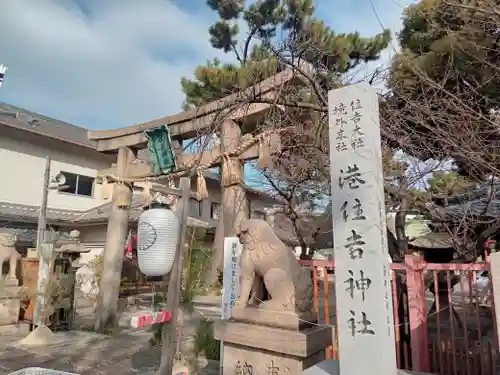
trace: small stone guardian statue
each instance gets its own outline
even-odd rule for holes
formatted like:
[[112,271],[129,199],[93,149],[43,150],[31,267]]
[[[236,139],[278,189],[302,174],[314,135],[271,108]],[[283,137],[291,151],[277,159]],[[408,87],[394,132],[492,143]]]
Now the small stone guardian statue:
[[16,240],[17,242],[17,236],[12,234],[4,233],[0,233],[0,268],[3,268],[3,264],[7,261],[9,262],[9,272],[6,276],[7,279],[17,279],[16,273],[17,269],[17,263],[21,256],[15,248]]
[[288,311],[297,314],[312,312],[313,305],[313,287],[310,273],[299,265],[294,255],[276,235],[270,226],[265,220],[255,219],[247,219],[242,222],[238,236],[243,246],[240,260],[241,264],[241,282],[240,295],[234,307],[247,307],[252,298],[251,291],[260,288],[255,283],[263,283],[269,296],[269,300],[261,302],[258,307],[268,310]]

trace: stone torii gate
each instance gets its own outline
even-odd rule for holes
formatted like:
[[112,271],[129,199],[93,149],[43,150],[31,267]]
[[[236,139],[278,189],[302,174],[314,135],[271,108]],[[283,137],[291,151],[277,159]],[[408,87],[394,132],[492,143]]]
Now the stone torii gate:
[[[285,70],[251,87],[203,106],[140,124],[114,130],[96,131],[88,131],[88,138],[97,142],[97,151],[109,154],[117,154],[117,165],[98,174],[111,182],[119,182],[114,186],[112,210],[109,217],[104,255],[104,266],[101,285],[105,285],[107,289],[101,292],[101,309],[104,314],[100,319],[100,329],[115,320],[124,246],[127,234],[129,210],[132,194],[132,186],[134,182],[169,180],[190,174],[201,169],[221,166],[222,210],[216,232],[215,246],[222,246],[224,237],[233,235],[242,219],[249,215],[244,184],[243,167],[244,161],[256,159],[261,155],[270,155],[280,150],[280,140],[279,131],[255,135],[243,134],[240,124],[244,122],[245,132],[255,132],[257,123],[263,119],[271,108],[280,108],[269,103],[278,96],[277,91],[284,85],[299,83],[300,79],[292,70]],[[155,175],[151,164],[137,159],[137,151],[147,148],[146,130],[157,128],[163,125],[168,126],[172,140],[172,146],[176,160],[177,172],[164,175]],[[220,135],[220,147],[195,153],[182,153],[182,140],[192,139],[214,131]],[[161,193],[168,193],[166,186],[157,190]]]

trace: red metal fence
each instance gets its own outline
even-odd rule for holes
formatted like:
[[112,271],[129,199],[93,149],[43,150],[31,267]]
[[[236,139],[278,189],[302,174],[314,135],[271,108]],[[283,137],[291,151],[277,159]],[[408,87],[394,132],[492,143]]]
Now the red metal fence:
[[[440,264],[428,263],[418,256],[411,255],[406,257],[405,262],[391,264],[396,351],[398,368],[444,375],[494,375],[494,363],[498,350],[496,337],[497,333],[494,315],[494,306],[489,279],[489,264]],[[336,326],[334,275],[334,261],[298,261],[302,266],[314,268],[314,306],[319,322]],[[338,358],[338,347],[336,341],[327,352],[327,358]]]

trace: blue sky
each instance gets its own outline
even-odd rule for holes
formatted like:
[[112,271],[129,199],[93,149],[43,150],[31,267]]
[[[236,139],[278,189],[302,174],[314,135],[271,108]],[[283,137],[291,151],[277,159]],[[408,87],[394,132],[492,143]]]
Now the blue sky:
[[[0,62],[8,66],[4,84],[0,89],[0,101],[5,102],[92,129],[104,129],[121,127],[156,118],[179,111],[183,98],[179,83],[182,76],[190,76],[196,65],[216,56],[226,61],[228,56],[210,47],[207,30],[216,17],[201,0],[3,0],[0,15]],[[383,26],[398,31],[402,9],[414,1],[406,0],[316,0],[318,16],[340,33],[357,30],[362,34],[369,35],[379,32]],[[387,62],[396,46],[393,45],[384,55],[380,65]]]

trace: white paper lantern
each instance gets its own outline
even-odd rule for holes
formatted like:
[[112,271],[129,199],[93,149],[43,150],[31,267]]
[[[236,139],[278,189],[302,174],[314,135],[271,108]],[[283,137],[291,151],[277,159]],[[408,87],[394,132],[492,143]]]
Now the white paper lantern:
[[147,276],[162,276],[168,274],[172,268],[179,239],[179,230],[180,224],[179,220],[172,210],[165,208],[151,208],[142,212],[139,218],[137,236],[137,249],[139,269]]

